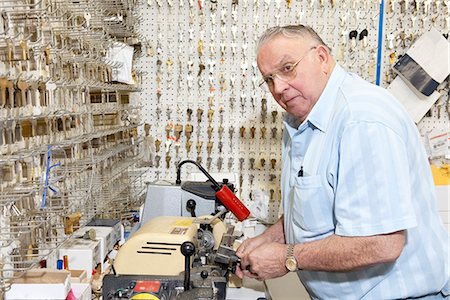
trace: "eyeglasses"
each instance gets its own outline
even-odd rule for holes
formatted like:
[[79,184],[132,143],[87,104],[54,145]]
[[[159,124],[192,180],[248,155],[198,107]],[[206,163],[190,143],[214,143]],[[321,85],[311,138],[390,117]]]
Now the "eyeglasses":
[[275,78],[277,78],[282,81],[284,82],[288,82],[292,80],[296,77],[296,68],[301,61],[308,55],[310,51],[317,48],[316,46],[312,47],[306,52],[304,56],[300,58],[297,62],[293,63],[287,63],[285,64],[281,67],[277,69],[271,74],[266,76],[260,81],[259,86],[264,89],[264,83],[266,83],[270,91],[272,91],[274,87],[274,82]]

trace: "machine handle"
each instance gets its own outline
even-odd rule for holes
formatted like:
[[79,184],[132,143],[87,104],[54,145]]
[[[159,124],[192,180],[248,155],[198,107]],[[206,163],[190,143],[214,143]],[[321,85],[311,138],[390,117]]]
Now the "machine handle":
[[226,208],[232,212],[238,219],[240,221],[242,221],[246,219],[250,214],[250,212],[244,205],[230,189],[225,185],[223,185],[220,190],[216,192],[216,196]]

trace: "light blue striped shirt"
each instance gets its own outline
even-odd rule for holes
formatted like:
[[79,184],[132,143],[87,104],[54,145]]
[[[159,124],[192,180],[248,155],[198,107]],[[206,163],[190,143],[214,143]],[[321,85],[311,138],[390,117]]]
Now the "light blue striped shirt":
[[[423,296],[443,290],[449,292],[449,235],[438,215],[434,186],[428,161],[417,128],[403,108],[388,91],[365,81],[356,75],[347,72],[337,65],[334,69],[325,89],[305,121],[298,126],[287,116],[284,123],[282,180],[281,180],[285,220],[285,235],[288,243],[302,243],[322,239],[332,234],[343,236],[369,236],[406,230],[406,243],[400,257],[393,263],[376,265],[363,270],[344,273],[332,272],[298,271],[298,276],[314,299],[394,299]],[[303,166],[303,178],[297,175]]]

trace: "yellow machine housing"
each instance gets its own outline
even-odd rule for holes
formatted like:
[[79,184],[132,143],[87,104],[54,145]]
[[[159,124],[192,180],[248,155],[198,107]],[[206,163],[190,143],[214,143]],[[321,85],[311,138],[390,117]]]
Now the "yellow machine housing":
[[[192,242],[198,247],[196,238],[198,229],[200,224],[196,222],[197,218],[187,217],[161,216],[153,219],[145,224],[136,232],[131,237],[119,250],[114,262],[114,267],[118,275],[179,275],[184,269],[184,257],[180,251],[180,247],[183,242],[188,241]],[[215,244],[214,249],[218,247],[222,236],[226,231],[226,226],[221,220],[217,219],[212,222]]]

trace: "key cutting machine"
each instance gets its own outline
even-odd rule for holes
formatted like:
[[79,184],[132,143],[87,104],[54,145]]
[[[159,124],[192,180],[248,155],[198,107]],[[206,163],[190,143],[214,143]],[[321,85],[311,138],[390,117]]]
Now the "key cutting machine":
[[114,263],[115,274],[105,275],[103,282],[103,299],[165,299],[169,300],[182,299],[226,299],[226,287],[229,273],[234,271],[239,260],[233,249],[234,238],[232,226],[228,226],[221,220],[228,209],[241,221],[247,218],[250,213],[240,200],[235,196],[226,183],[219,184],[199,165],[195,161],[185,160],[178,165],[176,185],[180,185],[180,167],[186,163],[193,163],[209,178],[210,187],[214,190],[216,198],[225,208],[218,212],[214,216],[196,217],[195,211],[191,210],[192,217],[178,216],[164,216],[154,217],[146,223],[120,248]]

